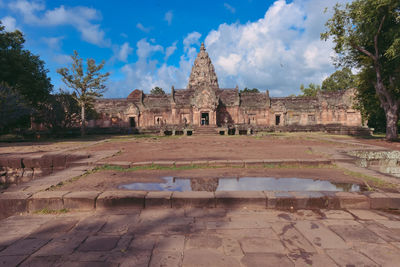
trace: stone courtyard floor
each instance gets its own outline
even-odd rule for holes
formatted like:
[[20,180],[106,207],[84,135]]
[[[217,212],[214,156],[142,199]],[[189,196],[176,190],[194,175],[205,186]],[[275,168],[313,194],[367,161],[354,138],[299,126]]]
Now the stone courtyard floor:
[[98,212],[70,212],[63,214],[29,214],[13,216],[0,222],[0,266],[199,266],[325,266],[399,266],[400,258],[400,215],[378,211],[362,210],[301,210],[294,212],[288,212],[276,210],[264,210],[182,209],[168,210],[148,209],[144,210],[132,209]]
[[[45,155],[80,153],[92,156],[72,163],[61,170],[55,168],[53,174],[0,189],[0,218],[6,218],[0,220],[0,266],[247,266],[400,266],[400,214],[398,210],[389,212],[378,210],[373,204],[400,206],[400,194],[391,194],[386,192],[400,192],[400,180],[372,169],[362,168],[346,153],[353,150],[400,150],[400,143],[392,143],[381,140],[329,135],[320,133],[272,133],[265,136],[194,136],[185,137],[125,136],[102,139],[32,143],[0,144],[0,156],[7,158],[6,162],[26,167],[25,159],[36,159],[41,164],[47,163]],[[118,185],[139,178],[149,181],[165,175],[191,177],[238,177],[249,176],[294,177],[327,180],[338,183],[368,183],[375,191],[370,195],[366,192],[353,194],[356,201],[361,199],[363,205],[354,204],[353,200],[341,203],[338,210],[299,210],[291,212],[274,209],[252,209],[246,204],[226,209],[217,208],[179,208],[171,197],[166,208],[147,207],[142,201],[153,200],[150,195],[130,196],[132,191],[117,190]],[[101,196],[114,193],[109,202],[140,201],[140,205],[132,205],[129,209],[116,205],[107,210],[98,209],[97,204],[104,200]],[[67,205],[71,199],[80,204],[71,208]],[[90,206],[91,211],[78,211],[83,205]],[[58,158],[53,157],[50,164],[53,169]],[[271,195],[266,194],[262,201],[270,201]],[[55,208],[51,210],[46,205],[53,203]],[[301,196],[297,199],[300,204],[304,202]],[[133,208],[145,205],[146,209]],[[292,208],[290,203],[283,208]],[[111,165],[114,169],[104,168]],[[101,167],[94,172],[96,166]]]

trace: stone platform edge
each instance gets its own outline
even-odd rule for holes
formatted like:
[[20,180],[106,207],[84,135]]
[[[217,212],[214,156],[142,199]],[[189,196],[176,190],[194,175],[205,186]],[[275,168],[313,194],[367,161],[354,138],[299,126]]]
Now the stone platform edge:
[[262,166],[270,164],[286,164],[319,165],[326,165],[333,164],[334,161],[327,159],[301,159],[303,160],[295,159],[266,159],[262,160],[254,159],[250,159],[246,160],[204,160],[182,161],[170,161],[166,160],[154,161],[139,162],[121,161],[98,161],[95,165],[99,167],[106,165],[109,166],[124,168],[151,166],[175,167],[192,166],[225,167],[241,167]]
[[219,191],[215,192],[197,191],[178,192],[174,191],[76,191],[72,192],[64,191],[44,191],[33,193],[19,191],[15,192],[5,192],[0,195],[0,219],[18,213],[39,211],[44,209],[51,210],[60,210],[65,209],[73,211],[84,211],[123,208],[189,208],[193,207],[200,208],[223,208],[230,209],[243,208],[295,210],[300,209],[400,209],[400,193],[362,192],[364,193],[348,192],[316,191],[297,192],[293,191],[288,192],[284,191]]

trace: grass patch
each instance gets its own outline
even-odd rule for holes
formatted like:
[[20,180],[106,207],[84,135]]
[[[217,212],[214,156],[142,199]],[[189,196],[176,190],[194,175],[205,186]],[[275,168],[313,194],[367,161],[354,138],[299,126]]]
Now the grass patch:
[[225,168],[222,166],[214,166],[194,165],[174,166],[164,166],[153,164],[154,165],[142,166],[137,166],[128,168],[124,168],[119,166],[108,165],[104,165],[98,168],[97,171],[110,170],[114,171],[129,172],[143,170],[183,170],[202,169],[206,169]]
[[64,208],[65,209],[54,210],[46,208],[32,212],[35,214],[50,214],[54,215],[59,214],[64,214],[69,212],[69,210]]
[[53,191],[57,189],[62,187],[63,186],[74,182],[91,174],[96,173],[99,169],[99,167],[95,167],[93,170],[87,171],[83,174],[79,176],[74,177],[68,180],[60,182],[56,185],[53,185],[45,190],[46,191]]
[[230,168],[268,168],[284,169],[307,168],[333,168],[337,166],[330,164],[320,164],[316,165],[310,164],[287,164],[283,163],[281,164],[270,164],[243,166],[233,165],[235,166],[215,166],[195,165],[173,166],[163,166],[154,164],[145,166],[137,166],[128,168],[124,168],[119,166],[109,165],[104,165],[100,167],[96,168],[96,171],[106,171],[110,170],[112,171],[129,172],[143,170],[182,170],[205,169]]
[[[376,177],[375,177],[357,172],[356,172],[341,168],[341,169],[345,175],[346,175],[360,179],[365,182],[366,186],[367,186],[369,191],[373,191],[374,190],[373,187],[385,188],[389,188],[392,189],[396,188],[396,185],[392,184],[393,183],[386,182]],[[372,185],[372,189],[371,187]]]

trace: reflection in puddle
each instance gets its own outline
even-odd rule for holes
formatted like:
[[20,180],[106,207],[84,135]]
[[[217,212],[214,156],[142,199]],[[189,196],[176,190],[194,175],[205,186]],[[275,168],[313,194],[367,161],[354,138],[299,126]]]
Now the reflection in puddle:
[[297,191],[334,191],[355,192],[360,191],[360,186],[356,184],[340,183],[334,183],[327,181],[309,179],[291,178],[252,177],[232,178],[187,178],[163,177],[164,183],[134,183],[122,185],[119,186],[120,189],[154,191],[207,191],[211,192],[218,191]]

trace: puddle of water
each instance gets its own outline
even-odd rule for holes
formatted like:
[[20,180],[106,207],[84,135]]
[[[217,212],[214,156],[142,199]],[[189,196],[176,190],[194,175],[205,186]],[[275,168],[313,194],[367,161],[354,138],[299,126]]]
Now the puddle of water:
[[165,181],[162,183],[135,183],[120,185],[120,189],[152,191],[207,191],[211,192],[218,191],[297,191],[333,191],[356,192],[360,191],[360,186],[356,184],[340,183],[334,183],[327,181],[309,179],[293,178],[252,177],[232,178],[187,178],[161,177]]

